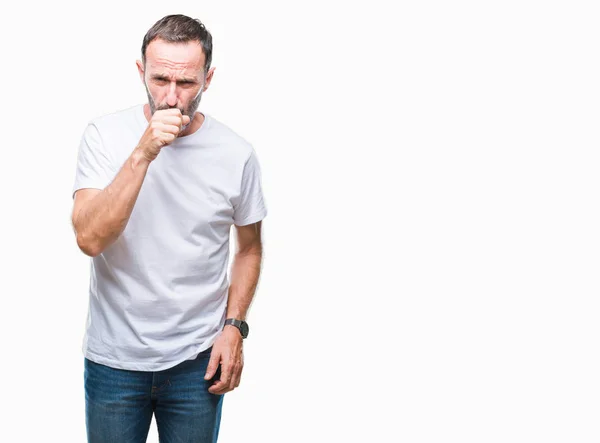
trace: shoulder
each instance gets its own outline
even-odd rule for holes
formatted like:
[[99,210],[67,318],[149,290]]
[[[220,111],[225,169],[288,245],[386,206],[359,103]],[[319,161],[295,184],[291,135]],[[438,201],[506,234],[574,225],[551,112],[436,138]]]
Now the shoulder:
[[204,113],[207,119],[209,126],[208,128],[211,134],[211,139],[217,141],[220,146],[220,148],[226,150],[228,155],[232,155],[244,162],[254,153],[253,145],[245,138],[235,131],[229,126],[211,115]]
[[143,112],[141,103],[133,106],[97,116],[91,119],[88,124],[96,127],[99,132],[109,132],[113,130],[117,130],[122,128],[125,126],[131,126],[135,124]]

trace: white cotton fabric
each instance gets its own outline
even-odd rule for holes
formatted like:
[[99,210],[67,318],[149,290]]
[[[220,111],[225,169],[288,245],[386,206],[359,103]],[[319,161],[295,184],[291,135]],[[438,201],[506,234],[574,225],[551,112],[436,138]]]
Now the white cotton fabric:
[[[158,371],[172,367],[185,360],[194,359],[198,353],[211,347],[224,326],[228,292],[229,237],[232,223],[241,226],[262,220],[267,214],[261,186],[261,173],[255,149],[227,126],[203,112],[204,123],[194,134],[179,138],[163,148],[156,159],[151,163],[127,226],[117,240],[91,261],[88,313],[82,349],[85,357],[95,362],[116,368],[131,370]],[[80,142],[73,193],[82,188],[104,189],[112,180],[138,143],[148,124],[143,112],[143,103],[130,108],[96,118],[87,125]]]

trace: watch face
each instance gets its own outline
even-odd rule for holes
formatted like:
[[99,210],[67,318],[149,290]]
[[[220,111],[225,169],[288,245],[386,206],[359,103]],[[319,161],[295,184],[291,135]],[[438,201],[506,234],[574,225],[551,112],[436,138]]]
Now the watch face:
[[244,338],[248,336],[249,330],[248,324],[244,321],[242,321],[240,327],[242,334],[242,335]]

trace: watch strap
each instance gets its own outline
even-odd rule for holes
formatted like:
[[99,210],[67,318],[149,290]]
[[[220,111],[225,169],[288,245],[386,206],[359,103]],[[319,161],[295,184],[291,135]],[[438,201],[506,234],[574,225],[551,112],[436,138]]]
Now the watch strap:
[[247,332],[245,335],[241,324],[246,323],[242,320],[240,320],[233,318],[229,318],[225,320],[224,326],[228,325],[232,325],[238,328],[242,336],[242,338],[246,338],[247,336]]

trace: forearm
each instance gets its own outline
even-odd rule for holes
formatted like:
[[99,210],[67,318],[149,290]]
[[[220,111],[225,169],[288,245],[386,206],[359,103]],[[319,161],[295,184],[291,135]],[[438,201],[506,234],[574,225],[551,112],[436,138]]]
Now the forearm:
[[233,318],[245,320],[257,286],[260,274],[262,255],[261,250],[255,250],[248,252],[239,252],[235,254],[232,266],[231,279],[228,296],[227,313],[227,318]]
[[97,255],[117,239],[126,227],[148,169],[150,162],[136,149],[126,161],[111,183],[107,187],[85,203],[79,211],[74,222],[74,227],[77,234],[77,242],[81,248],[93,256]]

